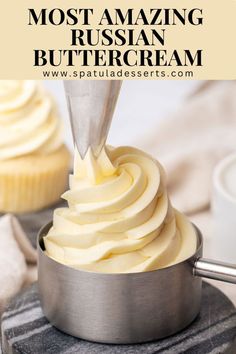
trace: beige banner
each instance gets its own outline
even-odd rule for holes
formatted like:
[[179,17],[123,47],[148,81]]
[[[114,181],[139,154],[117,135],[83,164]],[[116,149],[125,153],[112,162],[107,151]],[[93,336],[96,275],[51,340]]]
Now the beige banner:
[[234,41],[236,33],[236,0],[181,0],[177,1],[169,0],[119,0],[114,7],[114,1],[103,0],[97,1],[59,0],[55,3],[47,0],[8,0],[1,3],[0,18],[0,23],[2,38],[2,44],[0,60],[0,79],[185,79],[236,79],[236,47]]

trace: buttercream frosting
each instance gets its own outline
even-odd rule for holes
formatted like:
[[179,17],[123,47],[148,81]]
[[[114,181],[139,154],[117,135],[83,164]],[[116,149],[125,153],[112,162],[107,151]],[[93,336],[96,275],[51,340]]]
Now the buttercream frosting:
[[30,80],[0,80],[0,160],[8,159],[33,153],[49,153],[57,149],[62,143],[62,123],[58,116],[55,105],[52,98],[43,88],[39,82]]
[[53,218],[53,225],[48,234],[44,239],[47,255],[62,263],[75,268],[98,272],[115,273],[144,272],[161,268],[180,262],[195,253],[197,240],[195,229],[186,217],[172,207],[167,194],[165,173],[161,165],[145,153],[137,149],[129,147],[122,147],[116,148],[106,147],[96,160],[90,149],[83,161],[77,152],[75,153],[74,172],[70,177],[70,189],[61,196],[68,202],[68,207],[56,209]]

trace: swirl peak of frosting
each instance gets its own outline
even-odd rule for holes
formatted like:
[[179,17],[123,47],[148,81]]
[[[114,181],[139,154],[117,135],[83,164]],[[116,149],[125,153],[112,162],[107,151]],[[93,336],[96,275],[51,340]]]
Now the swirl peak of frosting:
[[98,272],[113,273],[141,272],[162,268],[179,262],[191,256],[195,252],[197,239],[195,230],[191,223],[180,213],[173,209],[168,198],[165,183],[165,174],[161,165],[155,160],[140,150],[129,147],[112,148],[107,146],[101,153],[99,157],[95,159],[90,149],[83,161],[76,151],[74,166],[74,174],[70,176],[70,190],[64,193],[62,197],[68,201],[68,208],[56,209],[54,213],[53,226],[44,239],[47,255],[62,263],[75,268]]
[[61,135],[62,129],[62,124],[58,116],[55,105],[50,95],[47,94],[39,82],[30,80],[0,80],[0,160],[4,160],[34,153],[49,153],[57,149],[62,143],[62,139]]

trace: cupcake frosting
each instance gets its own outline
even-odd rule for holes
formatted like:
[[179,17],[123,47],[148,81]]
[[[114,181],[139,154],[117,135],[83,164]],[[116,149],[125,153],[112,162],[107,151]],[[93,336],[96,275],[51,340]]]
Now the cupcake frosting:
[[28,80],[29,81],[0,80],[0,160],[3,160],[34,153],[49,153],[57,149],[62,143],[62,125],[60,121],[53,101],[50,95],[47,94],[39,82]]
[[84,160],[80,160],[79,153],[75,153],[74,174],[70,176],[70,190],[63,194],[63,198],[67,200],[69,207],[56,209],[54,213],[53,226],[44,240],[47,254],[54,259],[64,264],[77,268],[100,272],[112,273],[141,272],[165,267],[179,262],[194,254],[196,247],[196,232],[191,223],[181,214],[172,208],[166,191],[164,171],[160,164],[142,151],[130,147],[110,148],[103,149],[99,157],[95,159],[90,149]]

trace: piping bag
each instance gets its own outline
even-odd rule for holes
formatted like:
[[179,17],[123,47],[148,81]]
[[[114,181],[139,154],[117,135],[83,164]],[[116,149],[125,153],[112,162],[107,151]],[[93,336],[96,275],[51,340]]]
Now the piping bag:
[[91,148],[94,156],[98,157],[106,141],[109,129],[119,94],[122,82],[121,80],[72,80],[68,81],[64,81],[64,86],[68,108],[74,142],[82,159],[84,158],[89,148]]

